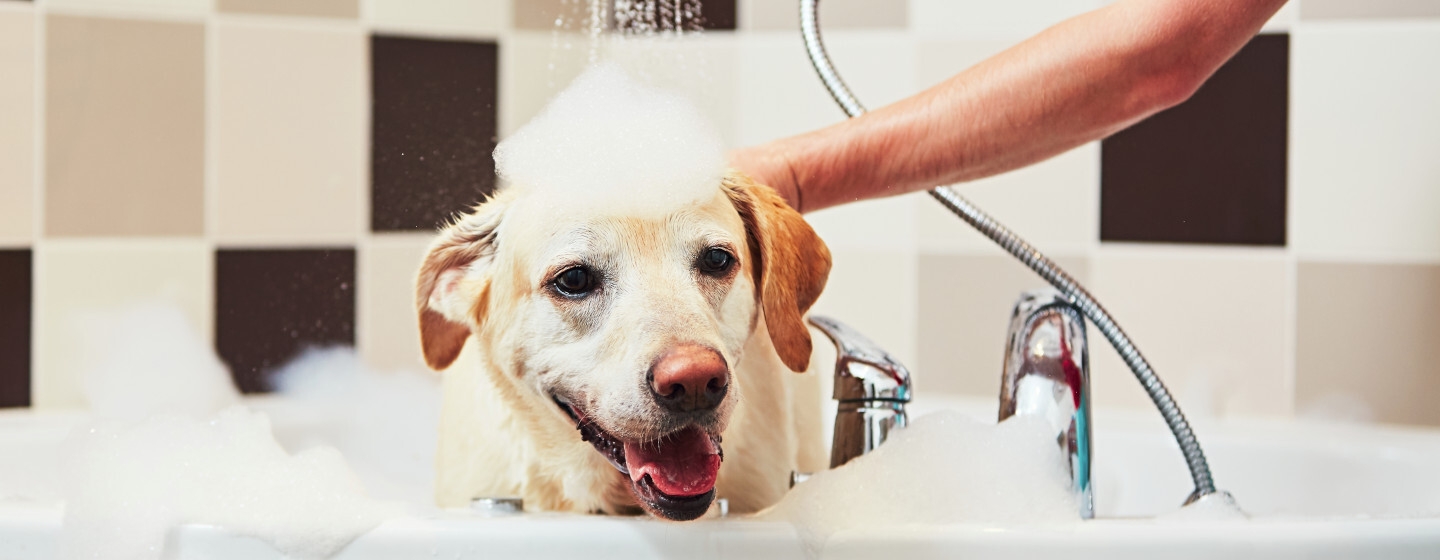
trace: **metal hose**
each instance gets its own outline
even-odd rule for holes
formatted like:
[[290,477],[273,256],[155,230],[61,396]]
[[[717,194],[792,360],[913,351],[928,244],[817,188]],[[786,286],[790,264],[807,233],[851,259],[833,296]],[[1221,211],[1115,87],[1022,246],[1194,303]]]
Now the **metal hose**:
[[[932,196],[948,209],[1024,263],[1063,294],[1089,318],[1116,350],[1132,371],[1160,412],[1173,434],[1186,460],[1195,488],[1187,503],[1216,492],[1214,484],[1205,455],[1183,413],[1151,366],[1120,327],[1088,291],[1050,259],[946,185],[928,191]],[[801,31],[809,58],[821,80],[834,99],[851,118],[861,115],[866,111],[842,80],[831,63],[820,36],[818,17],[818,0],[800,0]]]

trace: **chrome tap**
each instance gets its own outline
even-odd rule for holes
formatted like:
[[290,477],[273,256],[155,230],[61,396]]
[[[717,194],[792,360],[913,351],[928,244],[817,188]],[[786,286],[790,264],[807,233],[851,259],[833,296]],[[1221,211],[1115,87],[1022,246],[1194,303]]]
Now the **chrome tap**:
[[1015,306],[1009,324],[1000,395],[999,421],[1018,415],[1036,416],[1045,420],[1054,430],[1056,441],[1067,458],[1074,492],[1079,502],[1080,516],[1087,519],[1094,516],[1093,492],[1090,482],[1091,443],[1088,356],[1085,322],[1079,310],[1057,291],[1048,289],[1024,293]]
[[908,422],[906,407],[911,398],[910,374],[904,366],[875,344],[853,329],[831,318],[811,315],[809,322],[828,336],[837,347],[833,396],[838,402],[831,453],[830,467],[835,468],[858,456],[871,452],[884,443],[892,428],[904,428]]

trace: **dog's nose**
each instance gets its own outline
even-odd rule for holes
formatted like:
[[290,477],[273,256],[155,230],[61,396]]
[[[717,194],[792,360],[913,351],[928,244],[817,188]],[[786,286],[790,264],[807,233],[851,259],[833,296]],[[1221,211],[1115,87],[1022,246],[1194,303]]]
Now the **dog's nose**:
[[699,345],[687,344],[671,349],[653,363],[650,372],[651,387],[659,403],[667,409],[678,412],[688,412],[715,408],[722,401],[728,390],[728,367],[724,359],[716,350]]

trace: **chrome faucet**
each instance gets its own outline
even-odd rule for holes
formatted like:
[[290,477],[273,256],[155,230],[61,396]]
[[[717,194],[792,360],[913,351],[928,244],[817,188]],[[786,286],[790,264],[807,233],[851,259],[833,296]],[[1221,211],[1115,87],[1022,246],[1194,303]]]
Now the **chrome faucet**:
[[908,425],[906,405],[911,399],[910,374],[906,368],[877,345],[852,328],[831,318],[811,315],[809,322],[828,336],[837,347],[833,395],[838,402],[831,452],[830,468],[835,468],[859,456],[873,451],[886,441],[891,430]]
[[1041,417],[1054,431],[1055,439],[1067,459],[1074,492],[1079,503],[1079,513],[1082,518],[1094,518],[1093,492],[1090,482],[1091,445],[1088,355],[1085,323],[1080,311],[1055,289],[1025,292],[1013,309],[1009,326],[1000,395],[999,421],[1019,415]]

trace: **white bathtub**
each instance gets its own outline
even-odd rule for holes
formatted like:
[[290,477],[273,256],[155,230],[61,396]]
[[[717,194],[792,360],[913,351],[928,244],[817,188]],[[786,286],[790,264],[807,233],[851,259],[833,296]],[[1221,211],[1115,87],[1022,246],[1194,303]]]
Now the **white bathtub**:
[[[1200,421],[1197,426],[1219,486],[1232,492],[1254,519],[1238,522],[1186,522],[1149,519],[1174,509],[1190,491],[1184,464],[1156,414],[1097,410],[1095,417],[1095,478],[1098,519],[1070,524],[995,526],[981,524],[894,527],[836,533],[819,553],[821,558],[1016,558],[1052,554],[1072,558],[1393,558],[1440,559],[1440,431],[1268,420]],[[356,540],[334,557],[344,559],[525,557],[530,558],[805,558],[806,550],[797,530],[789,524],[732,518],[677,524],[638,518],[529,514],[495,518],[463,510],[419,515],[388,521]],[[42,500],[0,502],[0,560],[55,558],[63,513],[61,504]],[[0,414],[0,466],[22,454],[45,453],[84,417],[76,414],[11,412]],[[280,557],[267,543],[206,526],[186,525],[170,533],[167,558],[242,559]],[[324,428],[280,402],[255,402],[269,413],[283,442],[288,433]],[[976,401],[930,402],[928,408],[955,407],[985,417],[993,407]],[[0,476],[45,478],[0,467]],[[37,488],[34,496],[57,495],[57,489]]]

